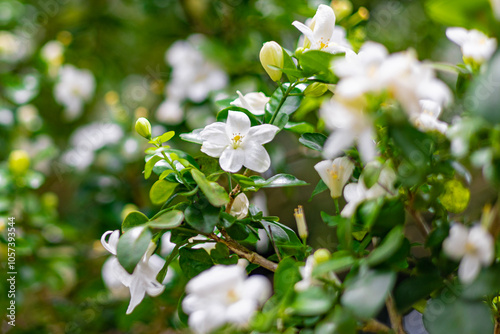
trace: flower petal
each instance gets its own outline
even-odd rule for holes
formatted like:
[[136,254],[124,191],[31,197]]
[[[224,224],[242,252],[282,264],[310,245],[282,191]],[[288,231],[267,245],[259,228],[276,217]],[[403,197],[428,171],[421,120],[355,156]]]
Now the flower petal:
[[308,39],[312,42],[310,43],[314,45],[316,42],[313,32],[309,27],[302,23],[298,21],[295,21],[291,24],[294,26]]
[[209,141],[211,143],[218,145],[225,145],[229,144],[229,139],[226,133],[226,124],[221,122],[216,122],[206,126],[200,133],[200,138],[205,141]]
[[266,150],[262,145],[256,144],[251,144],[251,146],[245,146],[244,162],[244,166],[252,170],[257,172],[262,173],[268,170],[271,164],[271,161],[269,155]]
[[466,252],[466,245],[468,237],[468,231],[466,227],[461,224],[456,223],[452,225],[449,235],[443,242],[443,249],[446,254],[451,258],[455,260],[458,260],[464,256]]
[[241,148],[235,149],[229,145],[222,153],[219,160],[220,165],[223,170],[228,172],[235,173],[239,171],[242,167],[245,162],[245,156],[246,152]]
[[146,292],[146,288],[142,283],[140,280],[136,279],[131,283],[130,288],[131,299],[127,309],[126,314],[131,314],[135,308],[135,307],[141,303],[145,296]]
[[373,139],[373,128],[368,128],[359,135],[357,146],[359,152],[362,159],[365,163],[372,161],[376,156],[376,150],[375,143]]
[[446,29],[446,34],[447,38],[456,44],[460,46],[461,46],[467,41],[468,37],[468,32],[465,28],[457,27],[451,27]]
[[276,134],[280,129],[274,125],[266,124],[251,127],[244,139],[245,143],[251,141],[256,144],[260,144],[261,145],[272,141]]
[[462,283],[467,284],[472,283],[479,273],[481,267],[480,263],[480,259],[474,255],[466,254],[463,258],[459,266],[458,275]]
[[314,40],[318,43],[323,43],[328,45],[333,34],[335,26],[335,14],[333,10],[330,6],[320,4],[314,17],[315,24],[313,30]]
[[[104,248],[109,252],[114,255],[116,255],[117,250],[116,250],[120,233],[120,231],[119,230],[116,230],[112,231],[108,231],[103,234],[101,238],[101,242]],[[110,234],[109,242],[106,241],[106,237]]]
[[245,113],[232,111],[231,110],[228,112],[228,116],[225,130],[228,138],[231,139],[237,134],[241,136],[245,136],[249,130],[251,125],[249,117]]
[[354,134],[348,130],[340,129],[331,134],[325,143],[323,150],[323,156],[328,159],[332,159],[342,153],[342,151],[348,148],[353,144],[354,138]]

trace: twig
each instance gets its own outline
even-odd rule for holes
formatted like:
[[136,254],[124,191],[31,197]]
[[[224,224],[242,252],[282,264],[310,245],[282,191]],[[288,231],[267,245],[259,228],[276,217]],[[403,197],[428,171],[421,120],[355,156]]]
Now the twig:
[[385,333],[389,333],[392,331],[389,327],[382,323],[374,319],[371,319],[360,329],[364,332],[374,333],[378,333],[382,332]]
[[403,326],[402,319],[401,315],[398,313],[395,307],[394,301],[391,294],[390,293],[386,300],[386,305],[389,315],[390,320],[392,325],[392,328],[396,334],[406,334],[406,333]]
[[429,227],[427,225],[424,221],[419,212],[418,212],[413,208],[414,196],[410,191],[409,195],[410,199],[410,202],[406,209],[411,215],[414,219],[416,223],[417,226],[424,237],[425,239],[429,235],[430,231]]
[[277,268],[277,264],[248,249],[232,239],[225,230],[221,229],[221,232],[224,238],[222,238],[213,233],[208,234],[208,237],[216,241],[224,244],[233,252],[239,256],[246,259],[250,262],[261,266],[273,272],[275,272]]

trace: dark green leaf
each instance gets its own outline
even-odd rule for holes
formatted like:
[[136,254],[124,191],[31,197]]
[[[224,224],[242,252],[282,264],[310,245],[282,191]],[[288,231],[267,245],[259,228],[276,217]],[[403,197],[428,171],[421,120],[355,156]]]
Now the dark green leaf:
[[231,255],[228,247],[225,245],[221,243],[217,243],[215,248],[211,250],[210,254],[215,264],[219,264],[228,265],[235,264],[238,262],[238,258],[236,254]]
[[497,263],[488,268],[482,270],[476,279],[469,285],[465,286],[462,295],[463,298],[472,299],[476,299],[480,300],[487,296],[497,295],[500,290],[500,264]]
[[327,190],[328,190],[328,186],[326,185],[322,179],[321,178],[313,191],[309,200],[310,201],[312,201],[313,197]]
[[137,264],[142,258],[146,252],[147,249],[152,238],[152,234],[148,227],[137,227],[126,231],[120,238],[117,247],[117,255],[119,262],[125,270],[126,269],[129,273],[132,273]]
[[304,291],[298,292],[293,303],[292,303],[291,307],[293,310],[294,314],[305,316],[311,316],[320,315],[326,313],[332,306],[336,296],[326,293],[322,288],[313,286],[308,289]]
[[380,245],[375,248],[367,258],[367,264],[371,266],[375,266],[383,262],[388,259],[394,254],[396,253],[401,246],[404,238],[403,227],[404,226],[400,225],[395,227],[389,232]]
[[227,193],[224,188],[217,183],[212,181],[208,181],[203,173],[196,169],[191,169],[191,174],[203,193],[207,198],[212,205],[219,207],[228,203],[229,201],[229,197]]
[[220,210],[208,204],[204,206],[198,206],[194,204],[187,207],[184,213],[186,222],[195,229],[204,233],[209,233],[213,232],[214,227],[219,223],[219,214]]
[[214,264],[210,256],[205,249],[192,249],[184,247],[179,250],[179,264],[183,272],[189,280],[202,272],[212,267]]
[[400,311],[405,312],[415,303],[423,299],[427,299],[432,292],[442,286],[443,280],[437,272],[412,277],[405,279],[399,284],[397,286],[394,293],[394,299],[397,307]]
[[298,267],[298,263],[292,258],[288,257],[283,259],[278,265],[277,269],[274,275],[274,289],[275,295],[279,298],[283,297],[290,292],[293,292],[295,283],[299,281],[301,277]]
[[325,142],[327,138],[326,136],[320,133],[305,133],[299,138],[299,142],[303,145],[313,150],[315,150],[321,152],[323,151],[323,147]]

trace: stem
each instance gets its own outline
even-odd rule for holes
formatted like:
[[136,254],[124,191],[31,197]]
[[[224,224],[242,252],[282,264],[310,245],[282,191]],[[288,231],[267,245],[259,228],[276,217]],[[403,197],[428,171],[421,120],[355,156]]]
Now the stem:
[[[194,189],[189,185],[180,172],[176,169],[175,165],[172,160],[170,160],[168,156],[162,150],[161,154],[162,152],[163,157],[171,167],[173,170],[177,175],[185,186],[190,190]],[[154,145],[157,146],[159,148],[162,146],[160,145]]]
[[336,215],[339,215],[340,213],[338,198],[334,198],[334,200],[336,211]]
[[393,298],[391,294],[390,293],[386,300],[386,305],[389,315],[390,320],[392,325],[392,328],[396,334],[406,334],[402,321],[402,318],[400,314],[396,310]]
[[224,229],[219,229],[224,237],[223,239],[212,233],[209,234],[208,237],[218,242],[225,244],[232,252],[245,259],[252,263],[259,265],[273,272],[275,272],[277,268],[277,264],[269,260],[254,252],[249,250],[232,239],[227,233]]
[[500,319],[497,317],[495,317],[494,334],[500,334]]
[[426,239],[430,232],[429,228],[422,218],[419,212],[416,211],[413,207],[414,195],[410,192],[409,191],[410,202],[408,206],[407,207],[407,211],[411,214],[415,221],[417,226],[424,237]]
[[276,117],[280,109],[284,103],[286,99],[293,89],[299,82],[300,81],[297,81],[292,84],[289,85],[289,86],[283,95],[283,96],[281,99],[279,104],[274,112],[269,124],[272,124]]
[[[230,194],[229,195],[229,199],[230,199],[227,205],[226,204],[226,208],[225,212],[227,213],[230,213],[232,206],[236,197],[240,192],[241,188],[240,184],[237,184],[232,190]],[[246,169],[245,170],[243,174],[245,176],[247,176],[249,171],[250,170]],[[229,179],[231,180],[230,176]]]
[[384,324],[374,319],[370,319],[361,329],[363,332],[376,333],[381,333],[379,332],[387,333],[391,332],[391,329]]

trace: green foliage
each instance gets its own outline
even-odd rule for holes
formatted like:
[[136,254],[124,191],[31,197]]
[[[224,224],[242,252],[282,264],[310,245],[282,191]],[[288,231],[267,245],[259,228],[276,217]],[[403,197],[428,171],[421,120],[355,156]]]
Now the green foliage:
[[117,247],[117,256],[120,263],[129,273],[133,272],[137,264],[143,257],[152,239],[152,234],[148,227],[136,227],[135,229],[131,229],[125,232],[120,238]]

